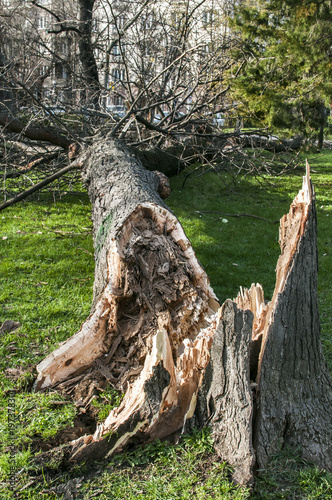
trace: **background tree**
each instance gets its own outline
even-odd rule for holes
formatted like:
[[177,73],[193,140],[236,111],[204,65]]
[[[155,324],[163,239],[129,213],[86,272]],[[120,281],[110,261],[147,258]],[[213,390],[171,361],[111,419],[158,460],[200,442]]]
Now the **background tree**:
[[[14,0],[3,5],[3,52],[8,62],[1,74],[5,87],[15,89],[15,98],[18,104],[13,116],[1,102],[1,123],[9,130],[20,134],[20,141],[27,132],[30,139],[37,139],[36,130],[48,125],[58,138],[52,143],[59,145],[59,132],[66,136],[62,143],[67,150],[68,143],[88,140],[100,128],[145,151],[141,158],[154,168],[157,164],[169,174],[200,159],[199,173],[212,168],[229,168],[236,171],[254,171],[257,164],[250,155],[243,154],[236,141],[230,142],[232,135],[237,141],[237,134],[222,133],[215,118],[222,113],[226,115],[232,104],[227,96],[228,88],[223,79],[224,72],[234,64],[229,50],[235,43],[227,27],[226,17],[227,11],[219,1],[202,0],[176,4],[151,0],[135,3],[122,1],[114,3],[107,0],[68,2],[56,0],[26,2],[23,10],[19,8],[20,3]],[[32,159],[27,158],[28,165],[39,166],[34,152]],[[7,170],[7,179],[11,176],[22,179],[22,175]],[[22,53],[26,62],[22,63]]]
[[331,84],[332,61],[331,46],[331,0],[325,0],[318,2],[290,0],[263,0],[253,4],[242,4],[237,10],[232,26],[238,31],[241,42],[241,48],[236,50],[237,57],[243,66],[240,77],[235,80],[233,86],[233,97],[239,104],[237,110],[243,117],[252,116],[255,124],[262,124],[274,130],[287,129],[308,139],[318,140],[319,148],[322,148],[323,132],[330,107],[332,93]]
[[[172,142],[192,151],[191,157],[198,161],[218,154],[219,161],[228,155],[238,155],[237,133],[221,133],[215,122],[215,113],[231,106],[223,72],[236,66],[229,50],[233,42],[214,1],[178,3],[175,13],[171,3],[142,2],[125,12],[122,7],[132,5],[104,1],[78,0],[76,16],[63,10],[65,2],[32,2],[28,11],[41,30],[40,41],[50,62],[54,58],[53,76],[57,60],[53,49],[68,32],[75,42],[80,66],[69,71],[84,88],[74,89],[71,103],[61,96],[64,110],[51,105],[47,87],[40,92],[20,71],[2,72],[2,80],[9,90],[13,84],[34,106],[26,120],[20,104],[14,114],[5,107],[1,120],[3,131],[18,134],[10,138],[13,149],[26,148],[31,144],[21,142],[22,137],[53,143],[48,155],[65,150],[73,162],[41,183],[49,181],[73,168],[80,168],[91,199],[94,228],[95,262],[94,296],[90,315],[78,333],[63,344],[38,365],[37,390],[54,387],[66,394],[72,394],[88,408],[96,384],[109,384],[125,393],[124,401],[93,433],[69,444],[69,460],[103,457],[133,440],[143,441],[177,436],[189,426],[213,421],[217,441],[225,422],[232,437],[221,440],[219,450],[235,468],[235,479],[240,482],[250,482],[255,458],[252,444],[255,435],[262,450],[257,462],[263,466],[280,442],[279,430],[283,429],[283,443],[299,443],[306,432],[306,417],[296,427],[295,422],[304,386],[309,396],[303,416],[309,414],[320,436],[309,435],[306,452],[324,467],[331,468],[329,449],[330,430],[326,423],[331,405],[328,374],[324,368],[319,347],[319,322],[317,318],[314,198],[308,173],[302,190],[292,207],[291,215],[283,225],[282,255],[275,295],[266,309],[262,293],[255,288],[219,309],[219,304],[179,222],[163,201],[169,193],[168,181],[162,173],[145,170],[138,153],[125,144],[167,149]],[[288,333],[296,344],[300,331],[295,324],[288,330],[279,325],[279,310],[283,318],[286,304],[293,303],[296,310],[299,302],[297,325],[304,317],[309,346],[303,350],[310,359],[284,358],[274,341],[280,339],[287,347]],[[291,401],[287,391],[278,399],[275,387],[269,383],[270,358],[276,352],[282,357],[276,365],[280,367],[284,361],[291,366],[288,383],[300,386],[300,396]],[[258,389],[257,431],[253,428],[254,408],[250,384],[250,363],[256,366]],[[278,431],[268,426],[265,407],[287,408],[287,423],[282,412]],[[107,106],[108,91],[124,102],[121,114],[114,112],[114,102]],[[70,121],[86,115],[85,128]],[[40,12],[47,14],[50,27],[45,30]],[[304,316],[301,306],[309,302],[311,315]],[[113,78],[109,89],[103,86],[109,75]],[[305,366],[300,385],[297,378],[301,366]],[[252,330],[253,315],[261,328]],[[312,373],[311,354],[318,360]],[[105,69],[106,56],[117,57],[116,63],[110,59]],[[110,19],[114,28],[110,39],[108,29]],[[256,347],[254,357],[250,356],[253,341]]]

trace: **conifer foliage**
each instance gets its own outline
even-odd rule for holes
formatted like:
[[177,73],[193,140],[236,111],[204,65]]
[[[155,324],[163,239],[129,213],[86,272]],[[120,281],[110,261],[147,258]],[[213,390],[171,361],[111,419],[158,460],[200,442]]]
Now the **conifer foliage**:
[[254,115],[260,124],[276,129],[288,128],[308,139],[318,140],[319,147],[322,146],[324,128],[327,122],[332,94],[331,78],[332,74],[332,34],[330,29],[332,17],[331,0],[312,1],[308,0],[260,0],[240,6],[234,18],[233,24],[241,41],[240,48],[236,48],[238,64],[242,64],[241,76],[233,80],[234,95],[239,107],[239,111],[243,116]]

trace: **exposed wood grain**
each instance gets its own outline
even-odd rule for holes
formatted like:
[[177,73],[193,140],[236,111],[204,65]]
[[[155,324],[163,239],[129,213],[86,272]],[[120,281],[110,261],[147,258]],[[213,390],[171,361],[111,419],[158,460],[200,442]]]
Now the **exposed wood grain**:
[[103,458],[119,451],[131,442],[147,442],[156,439],[173,439],[196,425],[210,425],[217,453],[232,465],[234,481],[243,484],[252,483],[254,462],[261,467],[284,445],[301,446],[305,457],[332,471],[331,429],[332,391],[319,340],[320,333],[317,294],[317,253],[314,197],[308,172],[301,191],[292,204],[289,214],[281,220],[280,231],[281,254],[277,266],[276,288],[271,302],[265,304],[263,289],[259,284],[241,290],[234,302],[229,300],[220,308],[208,280],[179,221],[165,205],[159,194],[159,177],[146,171],[121,143],[113,140],[96,142],[84,155],[85,175],[93,208],[94,237],[96,266],[93,303],[90,315],[79,332],[62,344],[37,367],[39,373],[36,388],[46,388],[56,385],[75,395],[84,413],[99,389],[109,384],[125,393],[122,403],[110,412],[93,434],[83,436],[70,444],[69,456],[71,461]]

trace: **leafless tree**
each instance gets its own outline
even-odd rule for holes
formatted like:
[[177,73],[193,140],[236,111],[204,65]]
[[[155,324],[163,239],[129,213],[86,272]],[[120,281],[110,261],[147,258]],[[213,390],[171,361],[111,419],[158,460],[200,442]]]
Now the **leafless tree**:
[[[215,120],[232,108],[222,75],[233,67],[229,49],[234,42],[223,17],[222,3],[212,0],[179,2],[174,10],[173,2],[89,0],[73,2],[32,0],[20,12],[15,1],[0,10],[4,23],[1,34],[1,105],[0,118],[3,134],[11,133],[11,144],[23,151],[22,138],[52,144],[48,157],[65,150],[71,163],[42,181],[43,185],[71,169],[81,169],[92,203],[96,268],[92,311],[79,332],[38,365],[37,390],[51,387],[77,394],[85,385],[84,406],[89,407],[94,384],[110,384],[126,393],[123,403],[90,435],[68,445],[70,461],[111,454],[133,439],[140,441],[173,437],[194,425],[211,424],[218,452],[234,466],[237,482],[251,482],[255,460],[260,467],[282,444],[302,444],[306,456],[331,469],[331,430],[328,421],[331,410],[331,385],[319,345],[314,195],[308,174],[288,216],[283,219],[281,235],[282,253],[278,265],[276,289],[272,302],[265,306],[262,290],[255,286],[239,295],[235,302],[227,301],[221,308],[180,224],[163,201],[170,192],[165,174],[144,169],[141,159],[151,163],[151,149],[177,168],[179,153],[185,159],[200,159],[214,168],[213,160],[232,159],[239,148],[240,133],[221,133]],[[302,345],[300,356],[289,345]],[[4,202],[1,209],[13,203],[15,199]],[[67,118],[78,118],[75,126]],[[42,186],[38,183],[28,193]]]

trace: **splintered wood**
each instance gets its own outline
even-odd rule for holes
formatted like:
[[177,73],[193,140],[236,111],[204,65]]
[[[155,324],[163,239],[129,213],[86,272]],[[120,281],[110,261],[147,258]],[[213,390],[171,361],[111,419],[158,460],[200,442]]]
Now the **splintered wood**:
[[255,383],[255,406],[253,432],[253,444],[256,451],[256,463],[259,468],[265,467],[269,459],[284,447],[289,446],[301,451],[303,457],[328,470],[332,470],[332,428],[331,424],[332,404],[332,381],[324,359],[320,343],[320,326],[318,306],[317,279],[318,270],[315,198],[310,178],[310,173],[308,163],[306,174],[303,178],[303,186],[291,205],[289,213],[283,216],[280,222],[279,240],[281,252],[276,269],[276,286],[271,301],[264,307],[262,301],[258,300],[261,305],[257,308],[258,289],[254,286],[249,290],[243,291],[237,299],[237,303],[251,309],[255,316],[256,330],[254,327],[250,351],[251,376]]
[[[98,379],[102,389],[106,385],[100,381],[100,377],[117,389],[124,391],[132,384],[142,371],[147,354],[151,351],[153,338],[158,330],[162,329],[166,331],[169,338],[172,356],[175,363],[180,363],[179,356],[185,349],[185,343],[196,338],[199,332],[208,327],[218,306],[205,274],[196,259],[190,244],[175,217],[169,212],[159,207],[152,207],[147,204],[138,208],[126,222],[111,245],[108,261],[108,285],[102,294],[94,312],[82,327],[81,331],[61,346],[37,367],[40,373],[36,388],[58,385],[62,391],[71,390],[70,379],[74,377],[76,385],[86,386],[86,380]],[[85,369],[85,374],[77,381],[77,374]]]
[[[169,334],[174,359],[176,359],[178,349],[185,338],[195,338],[200,328],[207,323],[205,319],[207,307],[200,307],[206,300],[206,293],[197,287],[194,270],[181,248],[167,232],[166,224],[162,229],[150,217],[139,220],[132,228],[129,239],[120,251],[121,259],[118,281],[121,285],[116,291],[116,315],[109,318],[107,330],[107,344],[111,345],[109,352],[104,354],[94,362],[104,367],[104,372],[112,385],[118,389],[125,391],[129,383],[134,380],[143,368],[147,353],[151,350],[153,337],[158,328],[165,328]],[[107,308],[103,316],[105,317],[111,309]]]
[[330,420],[332,401],[331,381],[325,366],[319,343],[320,328],[318,316],[316,226],[314,199],[308,170],[302,189],[281,221],[280,232],[281,253],[277,266],[276,287],[271,301],[266,304],[262,287],[258,284],[242,290],[234,301],[228,300],[220,307],[179,221],[156,196],[159,180],[145,172],[122,145],[111,143],[104,156],[104,142],[90,161],[90,195],[94,208],[94,229],[96,263],[93,310],[78,333],[66,341],[37,366],[36,389],[55,387],[71,395],[84,412],[97,392],[110,385],[125,393],[121,404],[110,412],[106,419],[85,435],[70,443],[69,461],[100,459],[122,450],[124,446],[165,438],[174,439],[195,426],[210,425],[216,449],[221,458],[227,460],[234,469],[233,480],[245,484],[253,482],[253,465],[264,466],[271,455],[278,452],[281,446],[294,444],[302,447],[307,457],[322,466],[332,469],[331,431]]

